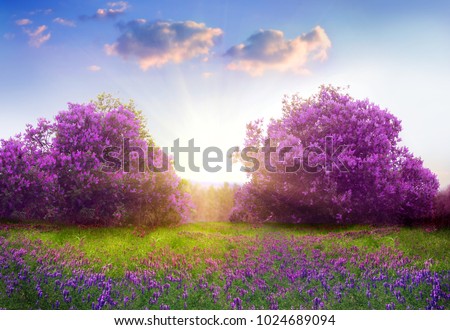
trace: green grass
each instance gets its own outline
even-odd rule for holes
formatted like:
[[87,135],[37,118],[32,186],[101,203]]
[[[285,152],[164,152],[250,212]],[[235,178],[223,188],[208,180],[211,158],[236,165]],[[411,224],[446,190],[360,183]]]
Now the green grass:
[[[450,269],[450,229],[431,231],[420,228],[353,226],[325,226],[270,224],[259,225],[224,223],[208,223],[202,222],[182,225],[169,228],[146,229],[127,227],[105,228],[51,225],[43,223],[16,224],[12,223],[0,224],[0,236],[5,237],[7,256],[24,246],[28,249],[24,259],[27,266],[20,263],[12,263],[3,269],[3,279],[14,278],[26,268],[28,274],[37,274],[37,279],[21,281],[13,294],[6,294],[7,287],[12,281],[0,281],[0,306],[10,309],[37,308],[51,309],[56,301],[62,302],[61,290],[55,290],[54,279],[46,277],[40,258],[48,258],[44,264],[60,267],[62,278],[72,278],[74,269],[104,273],[107,278],[115,280],[123,297],[133,295],[129,286],[120,287],[126,271],[153,272],[152,278],[165,283],[167,274],[184,274],[184,285],[189,285],[189,295],[181,302],[180,297],[183,293],[183,287],[172,286],[157,303],[151,303],[151,308],[158,308],[162,303],[181,310],[185,307],[205,309],[230,308],[231,298],[241,296],[240,289],[245,288],[253,281],[251,276],[235,280],[229,292],[221,291],[217,302],[213,301],[210,289],[198,289],[194,287],[204,280],[225,290],[224,273],[240,267],[251,267],[253,260],[258,260],[255,266],[265,265],[265,260],[272,260],[271,268],[259,275],[267,284],[268,291],[261,290],[245,294],[245,305],[271,308],[267,299],[273,294],[281,309],[300,308],[311,308],[312,295],[322,298],[324,294],[331,295],[324,308],[341,309],[383,309],[395,299],[381,282],[372,289],[373,298],[366,297],[364,282],[365,270],[359,265],[374,252],[380,251],[375,257],[386,255],[394,260],[402,254],[411,258],[413,264],[408,263],[407,268],[428,269],[429,259],[433,260],[431,270],[447,274]],[[282,270],[287,264],[306,254],[306,265],[311,260],[320,260],[313,264],[321,268],[320,255],[331,261],[347,255],[345,276],[336,269],[336,273],[327,280],[330,288],[353,279],[362,286],[348,289],[340,299],[324,287],[316,275],[311,281],[298,278],[294,284]],[[395,287],[408,300],[397,307],[418,309],[425,308],[432,286],[429,281],[409,292],[406,288]],[[103,291],[97,287],[84,288],[83,294],[68,286],[73,302],[64,303],[60,308],[67,309],[73,305],[79,308],[92,308],[85,300],[88,292],[97,298]],[[139,309],[148,307],[154,288],[136,296],[131,307]],[[393,268],[387,272],[386,282],[392,284],[400,275]],[[37,304],[36,282],[41,284],[46,296]],[[442,286],[447,287],[448,277],[442,276]],[[64,261],[82,261],[74,266]],[[448,309],[450,304],[447,300],[441,303]],[[286,294],[280,294],[284,287],[289,289]],[[424,298],[416,299],[419,292]],[[367,278],[379,274],[376,271]]]
[[235,242],[237,237],[262,238],[267,235],[282,235],[288,237],[315,236],[323,238],[314,248],[330,252],[336,244],[345,247],[357,246],[367,248],[374,251],[384,246],[394,247],[404,252],[406,256],[419,257],[420,263],[430,258],[434,260],[433,269],[438,270],[450,270],[450,229],[445,229],[429,232],[421,228],[391,228],[379,229],[366,226],[312,226],[302,225],[268,224],[257,226],[246,224],[218,223],[203,223],[184,224],[170,228],[160,228],[143,233],[138,233],[136,229],[131,227],[115,228],[85,228],[74,226],[61,226],[13,227],[7,230],[12,239],[23,236],[33,240],[39,239],[56,248],[69,244],[85,254],[88,259],[98,261],[99,265],[111,264],[116,272],[121,273],[125,270],[139,268],[139,261],[153,254],[159,253],[165,249],[184,256],[188,259],[193,258],[203,251],[210,258],[221,258],[228,252],[234,249],[239,249],[239,245]]

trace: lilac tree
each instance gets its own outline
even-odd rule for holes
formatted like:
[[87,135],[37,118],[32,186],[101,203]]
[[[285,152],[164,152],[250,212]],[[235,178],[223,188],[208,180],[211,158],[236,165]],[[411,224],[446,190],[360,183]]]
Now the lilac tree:
[[270,160],[273,170],[261,169],[250,174],[250,180],[237,194],[231,221],[330,222],[357,222],[392,223],[430,215],[433,200],[438,188],[438,182],[434,174],[424,167],[422,161],[411,154],[407,148],[399,145],[400,139],[401,123],[394,115],[367,100],[355,100],[338,88],[322,86],[317,94],[306,100],[294,95],[291,99],[285,98],[283,104],[283,116],[279,119],[270,121],[266,133],[262,128],[262,121],[257,121],[247,126],[246,147],[255,146],[263,151],[270,147],[278,151],[267,158],[267,153],[258,152],[254,156],[261,164]]
[[434,217],[435,222],[437,225],[450,227],[450,185],[437,194],[435,202]]
[[[81,104],[69,104],[68,110],[59,112],[53,122],[41,119],[36,126],[28,125],[25,133],[1,142],[0,157],[0,216],[4,218],[52,219],[91,224],[113,224],[128,221],[137,221],[142,224],[157,225],[167,222],[180,222],[188,215],[188,195],[180,189],[180,181],[171,166],[167,171],[155,173],[146,168],[142,173],[136,166],[131,166],[132,170],[128,173],[121,170],[107,171],[103,153],[105,146],[115,146],[118,159],[123,159],[123,142],[125,138],[136,146],[146,147],[148,143],[155,147],[142,121],[142,115],[133,108],[127,109],[118,101],[107,95],[99,99],[99,103]],[[162,162],[163,154],[157,147],[153,157],[154,163]],[[132,158],[131,165],[136,163]]]
[[45,217],[47,213],[46,207],[41,207],[53,199],[54,185],[54,178],[52,174],[45,171],[41,166],[37,166],[34,162],[36,157],[42,157],[40,162],[44,165],[47,159],[38,154],[38,150],[27,149],[20,137],[16,137],[8,140],[2,140],[0,150],[0,217],[5,218],[9,217],[20,218],[30,218],[34,217],[41,218]]

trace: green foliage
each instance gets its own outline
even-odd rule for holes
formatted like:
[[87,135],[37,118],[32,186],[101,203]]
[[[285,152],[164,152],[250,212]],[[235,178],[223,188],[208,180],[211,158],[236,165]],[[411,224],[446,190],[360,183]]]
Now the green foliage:
[[131,99],[126,103],[121,101],[120,98],[113,97],[112,94],[103,92],[98,95],[96,99],[90,101],[90,103],[94,104],[97,110],[104,112],[107,112],[122,106],[132,112],[133,112],[136,118],[140,123],[139,136],[142,140],[146,141],[149,146],[155,145],[152,137],[149,132],[147,125],[147,120],[142,111],[142,110],[136,108],[136,105],[133,99]]

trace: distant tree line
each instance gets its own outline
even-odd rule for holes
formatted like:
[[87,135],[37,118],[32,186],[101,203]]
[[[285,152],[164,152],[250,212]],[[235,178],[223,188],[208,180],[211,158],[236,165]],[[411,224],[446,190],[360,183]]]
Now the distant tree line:
[[228,221],[234,204],[234,197],[236,192],[239,188],[239,186],[235,184],[223,183],[225,184],[219,186],[209,185],[204,185],[196,183],[192,183],[187,185],[187,190],[190,195],[192,203],[191,220],[200,222],[211,221],[215,221],[219,222]]

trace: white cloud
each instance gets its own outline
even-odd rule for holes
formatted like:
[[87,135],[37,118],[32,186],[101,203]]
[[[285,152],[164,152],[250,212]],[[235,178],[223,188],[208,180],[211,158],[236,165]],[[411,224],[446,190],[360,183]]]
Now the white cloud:
[[119,1],[115,2],[111,2],[107,3],[107,8],[98,8],[95,14],[90,16],[84,15],[79,18],[82,20],[93,20],[107,18],[113,18],[119,15],[124,14],[127,9],[129,8],[129,4],[127,2],[123,1]]
[[15,21],[16,25],[23,26],[25,26],[33,23],[32,22],[30,19],[24,18],[25,19],[20,19]]
[[120,14],[124,12],[129,8],[129,4],[127,2],[123,1],[119,1],[117,2],[109,2],[108,5],[109,7],[106,12],[110,15],[115,15]]
[[114,43],[105,45],[105,50],[108,55],[118,55],[126,59],[131,57],[136,58],[142,69],[146,70],[152,67],[160,67],[168,62],[179,63],[200,56],[207,56],[219,37],[223,34],[222,30],[218,28],[209,28],[203,23],[198,23],[193,21],[175,22],[164,21],[148,22],[138,20],[134,20],[120,26],[121,34]]
[[135,21],[142,24],[147,23],[147,20],[142,18],[138,18],[140,19],[136,19]]
[[88,66],[87,68],[89,71],[96,72],[101,70],[101,67],[97,65],[90,65],[92,66]]
[[51,33],[44,34],[44,33],[47,29],[47,25],[40,25],[36,30],[32,31],[33,30],[24,29],[24,31],[29,37],[29,45],[33,47],[39,48],[42,44],[49,40],[51,36]]
[[72,27],[76,27],[76,25],[74,21],[58,17],[54,19],[53,22],[64,26]]
[[311,60],[317,60],[322,61],[326,59],[328,50],[331,46],[331,42],[323,28],[317,26],[310,32],[299,36],[291,40],[285,39],[284,32],[277,30],[262,30],[254,34],[247,39],[246,43],[239,44],[229,49],[225,55],[232,59],[227,68],[231,70],[243,71],[255,76],[261,75],[267,70],[273,70],[282,72],[289,71],[296,73],[304,73],[309,71],[304,66]]

